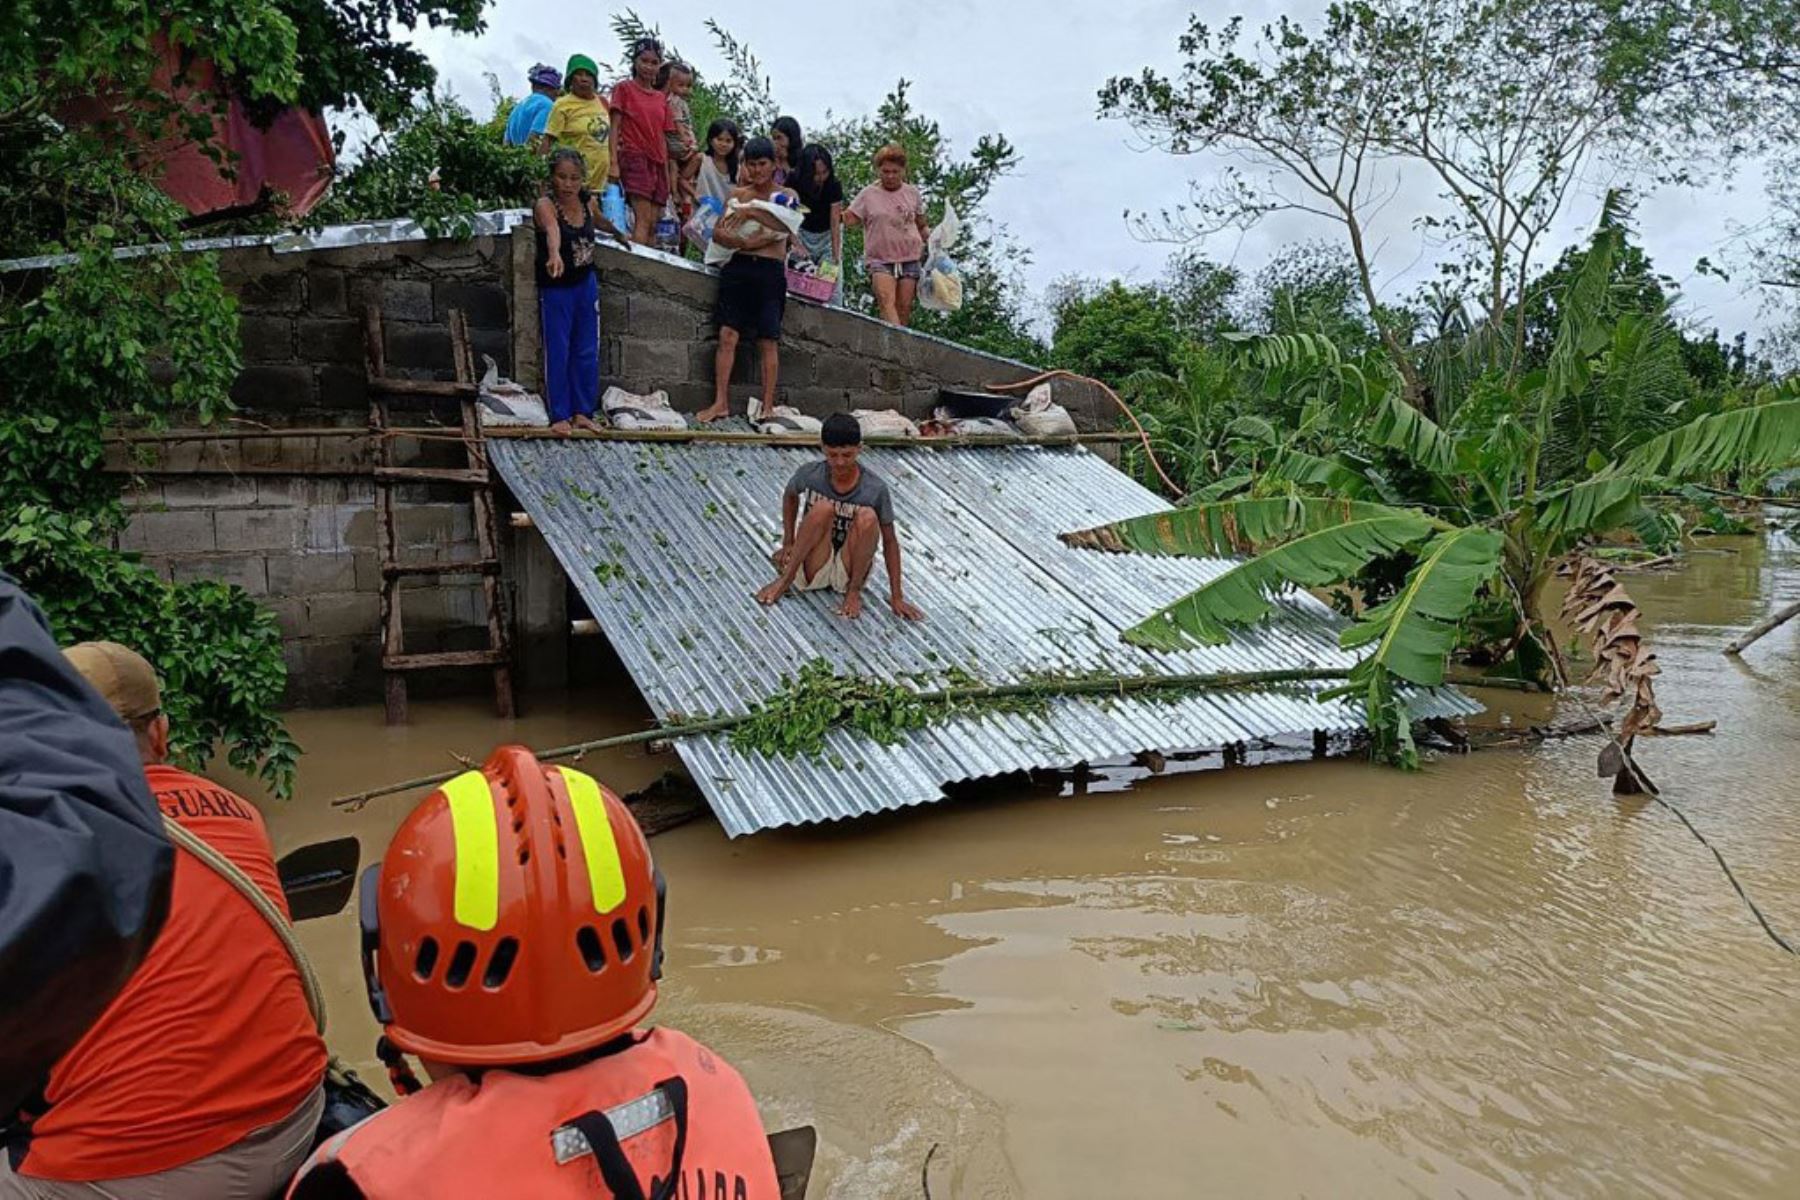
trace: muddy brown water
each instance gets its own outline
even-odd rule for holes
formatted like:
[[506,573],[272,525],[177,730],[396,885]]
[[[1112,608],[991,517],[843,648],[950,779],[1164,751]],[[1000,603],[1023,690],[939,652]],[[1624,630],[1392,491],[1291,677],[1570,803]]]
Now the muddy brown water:
[[[658,1018],[707,1040],[744,1070],[772,1128],[812,1122],[822,1137],[812,1196],[919,1197],[926,1166],[933,1196],[1800,1196],[1800,963],[1771,946],[1702,847],[1661,808],[1612,798],[1595,776],[1593,739],[1439,759],[1411,776],[1339,760],[1148,778],[1115,769],[1081,796],[1025,789],[843,826],[729,840],[709,821],[662,834],[653,845],[671,884],[668,977]],[[1800,592],[1800,559],[1787,541],[1712,541],[1681,572],[1629,577],[1665,667],[1659,691],[1670,721],[1718,718],[1717,735],[1645,743],[1639,760],[1722,850],[1777,926],[1800,936],[1800,622],[1768,638],[1736,666],[1716,653],[1727,635]],[[372,861],[409,802],[382,800],[352,818],[324,808],[326,798],[443,765],[508,738],[545,746],[641,727],[646,715],[620,679],[593,693],[537,698],[527,719],[500,725],[473,702],[415,702],[413,726],[388,731],[375,708],[294,714],[291,726],[307,749],[295,802],[267,809],[280,849],[351,831]],[[377,1077],[350,913],[302,927],[328,988],[334,1047]],[[621,791],[644,785],[673,761],[633,751],[585,764]],[[1518,697],[1483,697],[1526,716]]]

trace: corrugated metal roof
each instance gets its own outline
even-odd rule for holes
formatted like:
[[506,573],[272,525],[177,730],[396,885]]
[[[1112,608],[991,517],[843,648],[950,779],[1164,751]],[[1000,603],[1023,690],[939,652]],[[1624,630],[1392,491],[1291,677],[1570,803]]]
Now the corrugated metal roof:
[[[863,619],[850,623],[830,614],[835,596],[791,596],[771,610],[756,604],[752,593],[772,578],[768,554],[779,542],[781,491],[794,469],[818,456],[808,448],[587,440],[490,440],[488,453],[584,597],[652,707],[665,717],[745,712],[810,658],[823,657],[845,674],[935,681],[957,666],[990,684],[1020,683],[1047,673],[1104,673],[1137,676],[1349,666],[1356,657],[1337,647],[1338,618],[1309,594],[1284,597],[1277,617],[1222,647],[1153,654],[1119,641],[1124,627],[1226,569],[1226,561],[1107,555],[1065,547],[1059,533],[1165,508],[1158,498],[1083,448],[870,448],[862,460],[892,487],[904,553],[906,593],[929,614],[924,624],[907,624],[889,613],[879,555]],[[1211,748],[1237,741],[1361,727],[1355,704],[1313,700],[1320,685],[1290,685],[1184,697],[1058,698],[1043,712],[957,717],[885,747],[846,730],[832,732],[823,757],[783,759],[739,754],[724,735],[682,739],[677,749],[730,835],[938,801],[945,783],[1037,767],[1065,767],[1156,750]],[[1469,698],[1448,689],[1415,698],[1419,715],[1459,715],[1480,710]]]

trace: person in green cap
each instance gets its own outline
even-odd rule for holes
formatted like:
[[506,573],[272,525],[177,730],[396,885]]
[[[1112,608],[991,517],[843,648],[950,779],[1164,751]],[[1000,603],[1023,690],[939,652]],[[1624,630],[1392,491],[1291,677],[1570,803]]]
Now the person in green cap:
[[547,154],[558,148],[570,148],[579,153],[587,169],[587,188],[597,196],[606,189],[611,168],[610,140],[611,114],[607,103],[598,93],[598,66],[589,56],[577,53],[570,57],[563,78],[565,93],[555,101],[545,126],[542,149]]

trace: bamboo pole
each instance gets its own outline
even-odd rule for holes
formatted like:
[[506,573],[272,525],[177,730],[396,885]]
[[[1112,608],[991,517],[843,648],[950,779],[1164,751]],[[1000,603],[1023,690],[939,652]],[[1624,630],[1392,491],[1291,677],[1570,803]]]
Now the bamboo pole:
[[[982,687],[948,688],[916,694],[923,703],[956,703],[1015,698],[1084,695],[1123,695],[1152,691],[1199,692],[1295,682],[1340,680],[1348,677],[1348,670],[1334,668],[1301,668],[1292,670],[1157,676],[1116,676],[1047,681]],[[727,731],[754,719],[759,713],[749,712],[726,717],[671,725],[533,752],[541,761],[577,757],[591,752]],[[424,776],[334,799],[330,805],[355,812],[374,799],[439,784],[461,773],[454,771]]]
[[202,430],[128,431],[109,435],[102,440],[106,444],[155,444],[209,441],[231,442],[288,438],[371,439],[377,436],[403,437],[408,436],[433,437],[452,436],[460,441],[462,435],[458,429],[450,426],[392,427],[379,435],[364,426],[329,426],[324,427],[263,428],[250,430]]
[[[803,433],[772,434],[722,430],[623,430],[573,431],[565,436],[536,426],[484,426],[483,437],[507,440],[550,440],[672,443],[698,442],[764,446],[818,447],[818,435]],[[378,437],[465,440],[460,430],[452,426],[392,427],[378,433],[367,428],[325,427],[245,430],[183,430],[110,434],[104,440],[105,444],[149,445],[191,442],[232,442],[286,438],[374,439]],[[1138,441],[1136,434],[1114,431],[1041,438],[971,435],[923,438],[875,435],[864,437],[865,446],[959,447],[1018,446],[1061,447],[1090,444],[1115,444]]]
[[[633,430],[607,429],[559,434],[537,426],[488,426],[483,435],[490,439],[627,442],[678,444],[698,442],[762,446],[788,446],[816,448],[819,443],[817,433],[769,433],[703,429],[669,430]],[[1040,438],[975,435],[936,437],[907,437],[887,435],[868,435],[863,438],[863,445],[929,448],[1044,446],[1061,447],[1088,444],[1112,444],[1138,441],[1137,435],[1113,431]]]
[[1736,657],[1752,644],[1800,614],[1800,601],[1785,606],[1754,626],[1744,634],[1730,642],[1724,647],[1722,653],[1727,656]]

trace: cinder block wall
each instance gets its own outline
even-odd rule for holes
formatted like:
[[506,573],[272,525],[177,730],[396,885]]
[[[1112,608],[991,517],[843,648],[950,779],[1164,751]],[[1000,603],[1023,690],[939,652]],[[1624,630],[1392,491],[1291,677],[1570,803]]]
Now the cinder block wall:
[[[240,300],[244,367],[233,388],[235,422],[296,433],[237,442],[170,442],[134,455],[116,447],[108,468],[133,476],[126,497],[134,517],[119,541],[169,580],[219,579],[240,585],[274,610],[286,638],[290,702],[312,706],[368,699],[380,694],[377,558],[369,443],[299,431],[364,426],[367,416],[362,313],[371,301],[383,306],[387,370],[415,378],[451,378],[450,309],[466,313],[475,351],[494,357],[503,373],[537,388],[542,357],[529,230],[514,236],[384,243],[280,254],[260,246],[221,252],[221,272]],[[848,408],[897,408],[916,418],[926,415],[940,387],[967,388],[1022,378],[1034,369],[836,310],[791,300],[782,357],[781,401],[816,415]],[[654,253],[606,248],[600,253],[602,380],[638,393],[666,389],[678,409],[696,411],[711,402],[716,335],[712,322],[716,276]],[[535,531],[502,530],[506,591],[524,687],[559,684],[567,673],[567,583]],[[487,640],[478,582],[416,578],[402,599],[409,651],[478,648]],[[408,485],[397,489],[399,550],[406,561],[477,558],[465,489]],[[1085,429],[1110,427],[1108,401],[1089,389],[1059,385],[1058,396]],[[413,465],[461,465],[457,443],[398,441],[395,461]],[[395,424],[456,423],[453,403],[395,400]],[[420,676],[421,693],[488,686],[486,671]],[[759,384],[752,349],[745,346],[731,391],[736,410]]]

